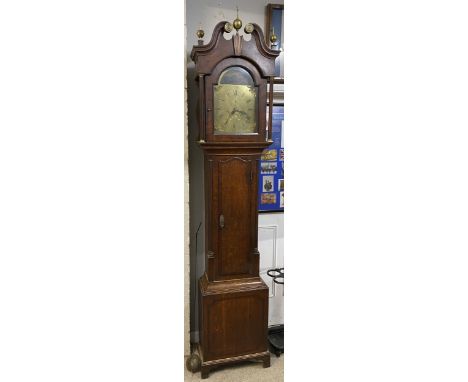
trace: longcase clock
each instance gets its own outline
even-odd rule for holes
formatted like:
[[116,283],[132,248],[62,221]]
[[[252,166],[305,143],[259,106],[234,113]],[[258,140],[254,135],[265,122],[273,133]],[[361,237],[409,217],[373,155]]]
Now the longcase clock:
[[253,359],[262,360],[264,368],[270,366],[267,336],[268,324],[268,288],[259,275],[258,226],[258,176],[259,162],[262,151],[271,144],[271,109],[273,94],[273,78],[275,70],[275,59],[280,53],[267,47],[261,28],[255,24],[247,24],[244,30],[245,34],[250,34],[250,40],[240,35],[241,21],[237,18],[233,24],[223,21],[216,25],[210,42],[205,45],[199,39],[199,45],[192,48],[191,57],[195,63],[199,90],[199,143],[204,153],[205,233],[205,272],[199,281],[199,319],[201,370],[202,378],[207,378],[211,369],[217,366]]

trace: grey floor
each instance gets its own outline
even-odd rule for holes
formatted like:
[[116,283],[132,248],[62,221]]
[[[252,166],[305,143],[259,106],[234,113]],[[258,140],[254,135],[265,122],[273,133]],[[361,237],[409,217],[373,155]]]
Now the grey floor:
[[[279,358],[275,355],[271,353],[271,367],[264,369],[261,362],[245,362],[227,367],[221,367],[210,372],[209,378],[202,381],[213,382],[283,382],[284,378],[284,353]],[[185,382],[196,381],[201,381],[200,372],[192,373],[185,369]]]

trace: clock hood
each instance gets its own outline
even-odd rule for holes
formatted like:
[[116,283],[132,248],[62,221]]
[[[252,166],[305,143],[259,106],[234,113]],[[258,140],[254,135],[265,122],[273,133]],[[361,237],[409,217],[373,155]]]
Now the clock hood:
[[191,54],[191,59],[196,63],[196,71],[201,74],[210,74],[218,62],[229,57],[238,57],[246,59],[255,65],[263,77],[273,77],[275,73],[275,60],[279,55],[279,51],[270,49],[266,44],[263,32],[257,24],[253,24],[253,31],[250,33],[252,38],[248,41],[236,32],[230,40],[225,39],[224,35],[225,31],[224,27],[228,21],[221,21],[214,28],[211,40],[208,44],[193,46]]

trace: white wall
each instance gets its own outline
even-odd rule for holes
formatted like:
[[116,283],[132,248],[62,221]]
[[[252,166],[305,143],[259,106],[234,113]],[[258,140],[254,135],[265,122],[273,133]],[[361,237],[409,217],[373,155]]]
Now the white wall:
[[[187,355],[190,353],[190,340],[189,336],[190,328],[190,266],[190,235],[189,216],[190,218],[189,209],[189,178],[188,155],[188,116],[187,81],[187,77],[185,73],[184,90],[185,103],[184,112],[184,354]],[[186,37],[186,31],[187,31],[185,17],[184,20],[184,31]],[[184,66],[186,74],[186,62]]]
[[274,283],[272,278],[267,273],[268,269],[284,267],[284,213],[260,213],[258,221],[259,228],[258,233],[258,247],[260,254],[260,275],[265,282],[269,287],[269,317],[268,322],[269,326],[275,325],[284,324],[284,287],[280,284]]
[[[203,214],[204,209],[203,188],[203,158],[202,153],[196,142],[198,131],[196,115],[197,86],[194,80],[194,65],[190,58],[192,47],[197,44],[196,30],[201,26],[205,33],[204,42],[209,42],[213,28],[219,22],[225,20],[232,22],[236,17],[236,6],[239,6],[239,16],[244,25],[249,22],[257,24],[264,28],[265,24],[265,7],[270,1],[264,0],[260,1],[238,0],[234,1],[190,0],[186,2],[186,15],[187,37],[186,49],[188,93],[188,130],[189,147],[190,199],[190,314],[191,318],[190,327],[193,333],[198,326],[195,301],[196,297],[196,282],[204,271],[204,237]],[[284,0],[276,1],[272,2],[282,4]],[[197,337],[192,335],[192,341],[196,341]]]

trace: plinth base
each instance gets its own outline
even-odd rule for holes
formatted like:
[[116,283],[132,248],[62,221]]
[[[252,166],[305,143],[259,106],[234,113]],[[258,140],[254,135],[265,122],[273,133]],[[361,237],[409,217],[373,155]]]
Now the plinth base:
[[211,369],[217,366],[230,364],[248,360],[258,360],[263,361],[263,367],[270,367],[270,354],[268,350],[268,288],[259,277],[246,280],[240,280],[225,282],[208,282],[207,277],[202,277],[199,284],[200,290],[200,342],[199,347],[201,363],[202,378],[207,378]]
[[220,366],[234,364],[239,363],[245,361],[254,360],[263,361],[263,367],[266,368],[270,367],[270,355],[269,351],[260,353],[247,355],[243,356],[221,359],[212,361],[202,362],[201,367],[201,378],[204,379],[208,378],[210,371]]

